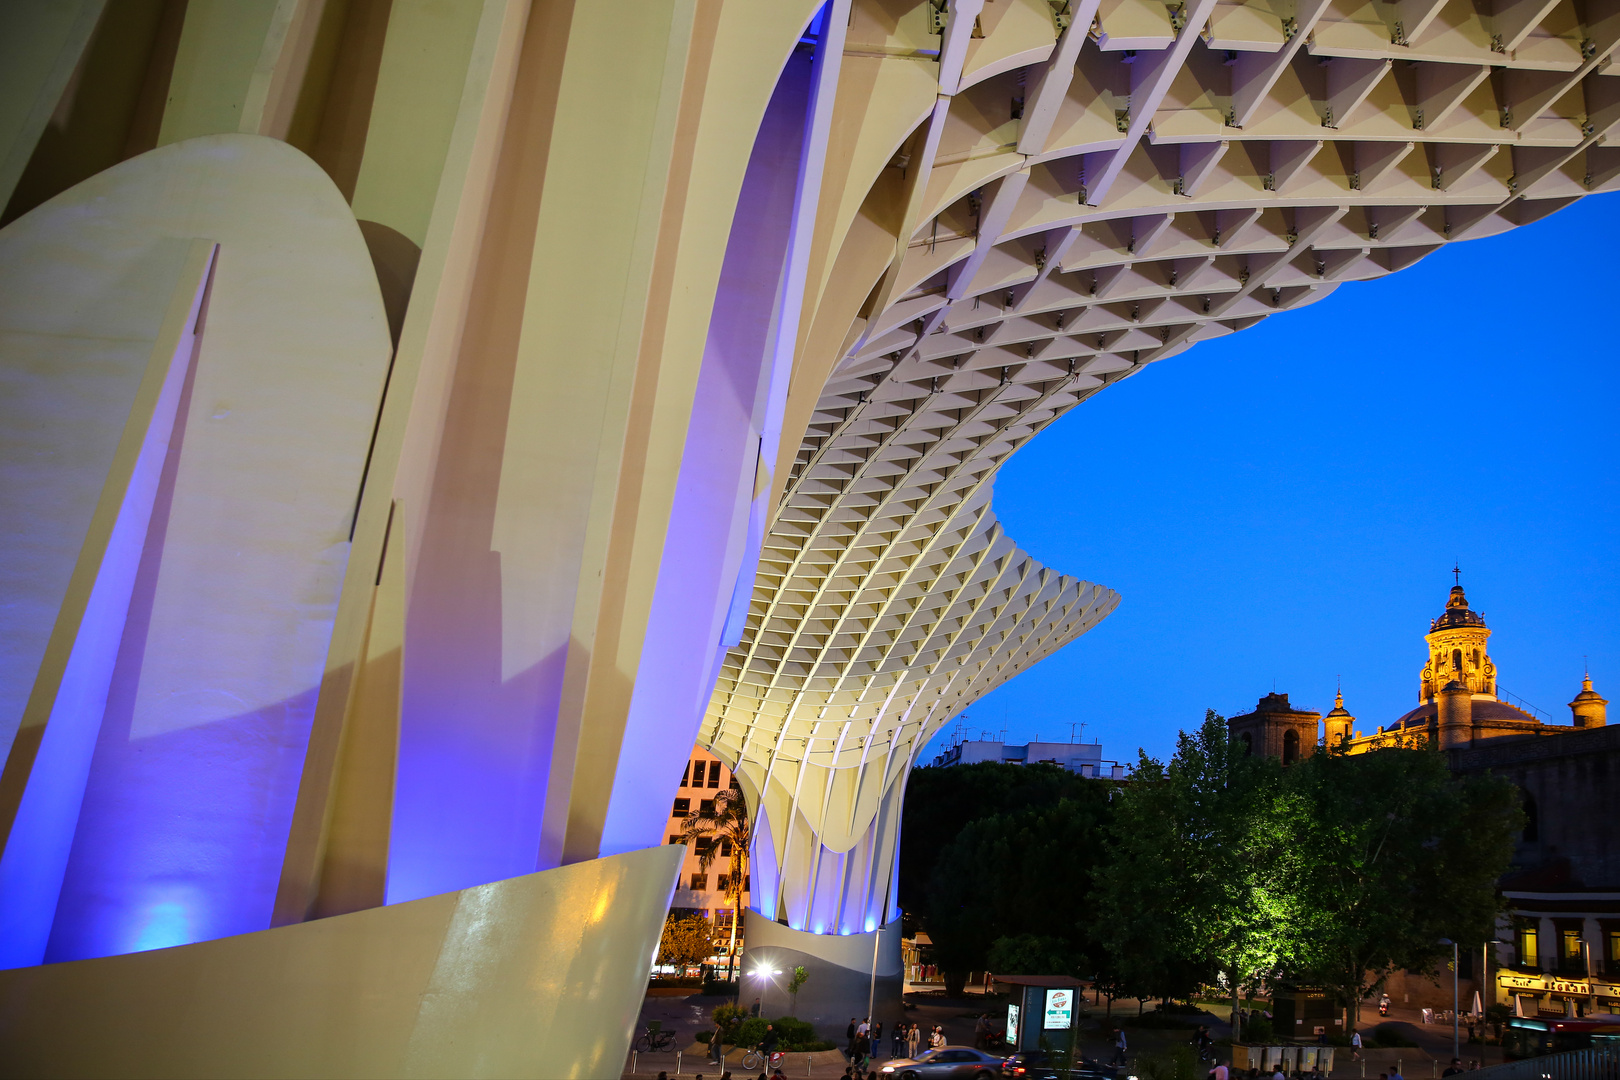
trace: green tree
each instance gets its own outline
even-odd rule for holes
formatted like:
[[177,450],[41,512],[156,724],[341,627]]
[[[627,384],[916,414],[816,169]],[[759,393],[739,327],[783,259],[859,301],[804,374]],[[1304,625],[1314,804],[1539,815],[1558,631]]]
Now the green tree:
[[658,952],[658,963],[667,965],[688,966],[700,963],[713,953],[715,945],[711,923],[700,917],[672,913],[666,917]]
[[1048,942],[1060,956],[1067,956],[1070,970],[1081,964],[1090,945],[1092,871],[1103,855],[1103,831],[1114,786],[1102,781],[1084,781],[1075,796],[1044,807],[1023,809],[971,821],[939,853],[926,891],[927,925],[937,965],[945,973],[948,993],[960,994],[970,971],[985,969],[997,939],[1030,935]]
[[795,966],[787,986],[791,1001],[790,1015],[796,1016],[796,1002],[797,994],[808,980],[809,974],[806,968],[802,966]]
[[1143,754],[1120,798],[1110,828],[1110,861],[1099,892],[1099,921],[1116,983],[1132,994],[1168,997],[1185,996],[1221,972],[1229,981],[1235,1002],[1241,987],[1293,958],[1298,949],[1298,899],[1292,892],[1292,853],[1280,792],[1280,765],[1269,759],[1251,757],[1230,739],[1224,719],[1210,710],[1197,732],[1179,734],[1176,753],[1167,766]]
[[1430,749],[1383,749],[1363,754],[1319,753],[1288,768],[1283,783],[1298,859],[1290,865],[1306,932],[1297,965],[1300,976],[1330,989],[1355,1022],[1363,996],[1396,969],[1431,973],[1440,960],[1451,958],[1451,946],[1438,944],[1443,937],[1475,949],[1491,936],[1500,902],[1495,883],[1511,861],[1515,835],[1524,827],[1516,787],[1495,775],[1453,778],[1442,755]]
[[1106,803],[1106,792],[1117,786],[1108,781],[1083,778],[1055,764],[1040,763],[1024,766],[988,762],[963,766],[915,768],[908,775],[904,801],[898,875],[899,902],[908,914],[927,921],[928,885],[942,853],[971,822],[998,815],[1054,805],[1063,798],[1086,800],[1100,797],[1091,793],[1102,790],[1101,800]]
[[1018,975],[1074,975],[1078,973],[1080,957],[1075,954],[1071,939],[1025,934],[998,937],[990,946],[986,961],[987,970],[997,974]]
[[682,823],[683,842],[697,849],[700,868],[706,872],[714,861],[728,850],[731,863],[729,871],[719,877],[723,892],[732,905],[728,954],[728,982],[736,979],[736,937],[738,923],[742,916],[741,898],[748,880],[748,860],[751,837],[751,818],[741,791],[734,787],[719,792],[712,802],[712,809],[693,812]]

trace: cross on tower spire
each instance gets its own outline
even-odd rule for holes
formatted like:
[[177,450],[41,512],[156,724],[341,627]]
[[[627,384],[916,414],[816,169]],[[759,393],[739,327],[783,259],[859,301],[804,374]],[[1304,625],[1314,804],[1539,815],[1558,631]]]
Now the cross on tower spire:
[[1453,571],[1454,575],[1454,584],[1460,585],[1460,563],[1454,563],[1454,567]]

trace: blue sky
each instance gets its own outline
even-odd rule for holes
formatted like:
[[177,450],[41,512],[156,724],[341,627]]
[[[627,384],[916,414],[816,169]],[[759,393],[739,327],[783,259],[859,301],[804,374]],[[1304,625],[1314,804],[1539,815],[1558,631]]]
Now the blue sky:
[[[1499,237],[1451,245],[1394,276],[1343,286],[1325,300],[1161,362],[1078,407],[1013,457],[998,477],[994,505],[1013,539],[1046,564],[1117,589],[1123,602],[1098,628],[966,711],[968,732],[1008,730],[1008,740],[1067,739],[1075,722],[1115,760],[1170,753],[1177,729],[1196,725],[1207,706],[1234,715],[1274,688],[1297,704],[1327,711],[1341,675],[1347,706],[1366,732],[1415,706],[1428,620],[1441,613],[1457,560],[1472,606],[1486,615],[1501,686],[1566,723],[1586,655],[1598,690],[1620,705],[1620,487],[1617,483],[1620,289],[1620,197],[1601,195]],[[923,760],[947,744],[942,734]]]

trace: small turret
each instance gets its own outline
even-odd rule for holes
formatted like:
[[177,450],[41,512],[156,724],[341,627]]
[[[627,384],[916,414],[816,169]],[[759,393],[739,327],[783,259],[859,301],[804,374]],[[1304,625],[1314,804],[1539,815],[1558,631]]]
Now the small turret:
[[1583,688],[1569,704],[1573,714],[1573,725],[1578,728],[1588,728],[1605,726],[1607,701],[1594,691],[1589,673],[1583,677]]
[[1335,706],[1324,718],[1324,730],[1325,744],[1330,750],[1353,738],[1353,726],[1355,718],[1344,708],[1342,690],[1336,693]]

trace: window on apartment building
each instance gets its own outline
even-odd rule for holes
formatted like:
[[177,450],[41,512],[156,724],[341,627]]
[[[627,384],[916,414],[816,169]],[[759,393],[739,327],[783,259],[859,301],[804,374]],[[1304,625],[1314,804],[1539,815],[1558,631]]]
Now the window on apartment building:
[[728,787],[732,790],[740,792],[741,790],[739,783],[734,774],[730,779]]
[[690,810],[690,799],[686,798],[676,798],[673,805],[672,816],[683,817],[689,814]]
[[720,784],[721,763],[718,761],[709,762],[707,788],[719,788]]
[[690,768],[689,763],[683,765],[683,772],[679,786],[684,787],[688,786],[688,777]]
[[1535,968],[1539,966],[1539,956],[1537,938],[1537,929],[1533,926],[1520,926],[1516,932],[1516,941],[1519,967]]
[[673,845],[681,843],[683,839],[678,835],[673,834],[668,836],[668,844]]
[[1606,972],[1612,980],[1620,974],[1620,929],[1607,929],[1603,935],[1604,945],[1604,954]]
[[705,814],[712,814],[714,811],[714,799],[705,799],[700,801],[699,805],[700,813]]
[[705,873],[693,873],[690,879],[690,889],[693,891],[705,891],[708,887],[708,875]]
[[1562,972],[1568,974],[1584,974],[1585,962],[1582,933],[1579,927],[1560,925],[1558,929],[1559,955],[1559,967]]
[[690,786],[695,787],[703,787],[705,763],[700,759],[693,759],[691,763],[691,775]]
[[701,855],[709,851],[713,844],[713,839],[706,837],[699,837],[695,839],[694,848],[695,853]]
[[723,838],[719,840],[720,848],[719,853],[721,857],[729,857],[731,854],[732,842],[728,839]]

